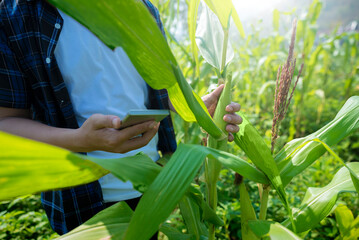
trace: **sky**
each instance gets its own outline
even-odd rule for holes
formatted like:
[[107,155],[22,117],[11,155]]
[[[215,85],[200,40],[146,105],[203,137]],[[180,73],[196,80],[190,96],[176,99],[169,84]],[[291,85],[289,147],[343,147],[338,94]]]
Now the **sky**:
[[238,14],[243,20],[253,18],[258,18],[258,14],[259,15],[264,12],[271,12],[279,5],[282,0],[234,0],[231,2],[233,2],[238,13]]

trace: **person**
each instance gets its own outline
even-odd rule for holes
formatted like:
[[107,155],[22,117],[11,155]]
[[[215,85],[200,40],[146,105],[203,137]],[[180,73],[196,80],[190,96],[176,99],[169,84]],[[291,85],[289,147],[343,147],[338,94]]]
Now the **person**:
[[[121,124],[121,120],[128,111],[134,108],[143,109],[173,109],[166,90],[155,90],[148,86],[139,74],[124,51],[119,47],[112,51],[89,31],[70,17],[43,0],[1,0],[0,5],[0,130],[64,148],[74,152],[80,152],[103,159],[130,156],[143,151],[155,161],[159,158],[158,149],[164,154],[175,152],[176,146],[172,122],[169,116],[158,124],[152,120],[119,130]],[[126,201],[134,210],[141,195],[133,189],[131,183],[123,183],[109,173],[98,181],[68,189],[44,192],[41,196],[43,205],[50,222],[51,227],[59,234],[67,233],[110,205],[119,201]],[[242,121],[236,113],[240,107],[238,103],[232,103],[225,108],[229,112],[223,117],[228,124],[226,129],[231,133],[238,132],[238,124]],[[223,87],[221,86],[203,98],[204,102],[212,115]],[[147,0],[143,1],[163,33],[163,28],[156,8]]]

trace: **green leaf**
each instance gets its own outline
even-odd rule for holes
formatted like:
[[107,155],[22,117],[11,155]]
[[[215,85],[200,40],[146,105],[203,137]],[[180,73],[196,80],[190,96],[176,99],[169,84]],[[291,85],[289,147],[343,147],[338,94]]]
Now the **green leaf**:
[[[214,13],[204,4],[202,4],[203,7],[196,32],[196,42],[200,52],[204,59],[211,65],[217,69],[221,72],[223,71],[222,66],[222,56],[224,41],[224,32],[220,23]],[[232,48],[230,42],[227,49],[225,65],[232,60],[234,56],[234,52]]]
[[241,223],[242,239],[245,240],[253,240],[258,239],[251,229],[249,227],[249,221],[252,220],[256,220],[257,218],[254,210],[247,190],[244,182],[243,179],[239,186],[240,192],[240,199],[241,219]]
[[87,240],[110,239],[122,239],[123,236],[127,228],[133,213],[130,207],[124,202],[120,202],[100,212],[90,219],[83,224],[66,234],[57,239],[65,240],[69,239],[78,240]]
[[[191,182],[202,164],[204,156],[201,158],[202,153],[200,152],[196,153],[180,145],[169,161],[157,177],[144,194],[141,199],[132,218],[124,239],[148,239],[156,232],[160,225],[169,215],[187,190]],[[141,232],[137,230],[141,228]]]
[[212,209],[210,207],[206,201],[204,199],[203,195],[199,189],[192,185],[189,190],[187,194],[187,196],[191,198],[200,208],[200,209],[202,212],[202,218],[210,223],[215,224],[213,225],[223,226],[224,224],[223,220],[219,218],[215,211]]
[[274,240],[300,240],[302,239],[288,229],[276,222],[272,222],[261,220],[257,220],[255,221],[249,221],[249,225],[253,232],[259,237],[269,237],[269,239]]
[[249,158],[268,178],[272,183],[275,188],[280,188],[281,182],[278,169],[271,154],[270,150],[256,129],[252,125],[248,120],[244,113],[239,113],[243,120],[239,132],[235,134],[235,142],[246,154]]
[[359,194],[359,175],[356,174],[341,158],[326,144],[318,139],[314,139],[312,140],[321,143],[330,154],[339,161],[347,168],[350,173],[353,184],[355,187],[358,194]]
[[244,38],[245,38],[245,34],[244,29],[241,22],[237,12],[232,4],[232,18],[239,32],[241,37]]
[[230,17],[232,14],[232,17],[242,37],[245,37],[243,27],[236,11],[231,0],[205,0],[205,1],[208,6],[217,16],[223,28],[223,29],[228,30]]
[[314,0],[311,4],[309,8],[308,14],[308,18],[309,18],[311,23],[314,24],[315,24],[318,18],[321,11],[322,6],[322,2],[318,0]]
[[217,159],[220,163],[226,167],[227,167],[238,173],[244,177],[255,182],[259,183],[268,184],[269,182],[265,175],[260,171],[244,160],[227,152],[209,148],[207,148],[200,146],[196,146],[196,151],[202,151],[205,155],[206,153],[209,158],[212,158]]
[[243,121],[237,134],[234,134],[234,140],[237,145],[244,151],[249,158],[267,177],[270,181],[273,186],[276,190],[282,202],[286,208],[289,214],[291,214],[291,210],[289,207],[286,195],[277,166],[271,154],[270,150],[258,132],[250,123],[244,113],[239,113]]
[[191,42],[191,46],[193,57],[195,61],[196,65],[196,71],[198,76],[200,75],[198,53],[198,51],[195,39],[196,28],[198,12],[198,8],[199,6],[200,0],[190,0],[190,2],[188,8],[188,25],[189,37]]
[[109,173],[109,172],[93,162],[83,159],[85,157],[57,147],[12,135],[0,131],[0,200],[4,200],[27,194],[31,194],[53,189],[57,189],[79,185],[92,182]]
[[357,240],[359,237],[359,217],[358,215],[352,223],[350,227],[350,231],[345,235],[343,239],[348,240]]
[[201,218],[200,208],[192,198],[185,195],[180,201],[179,203],[180,211],[186,226],[189,234],[195,236],[195,239],[200,239],[201,235],[207,236],[208,235],[208,231],[205,224],[203,222]]
[[48,0],[55,6],[71,16],[85,26],[97,36],[108,46],[112,49],[119,46],[123,48],[138,71],[145,81],[154,89],[161,89],[166,88],[172,103],[178,114],[186,121],[197,121],[211,135],[217,139],[222,139],[225,137],[223,132],[214,124],[202,100],[195,94],[190,86],[186,81],[166,41],[157,25],[155,20],[145,6],[142,1],[131,0],[121,1],[112,1],[100,2],[92,0],[80,0],[76,1],[66,0]]
[[349,98],[333,120],[323,127],[314,133],[305,137],[293,140],[286,144],[282,150],[275,156],[275,160],[278,166],[282,180],[284,185],[286,185],[290,182],[292,178],[296,176],[303,171],[321,156],[325,153],[326,149],[318,142],[311,142],[309,140],[318,139],[330,146],[334,145],[347,136],[359,128],[359,99],[358,95],[353,97]]
[[178,231],[176,228],[172,227],[168,224],[164,223],[159,230],[167,236],[169,240],[188,240],[193,239],[193,235],[188,234],[184,234]]
[[[178,67],[173,66],[174,71],[176,75],[177,79],[179,79],[178,84],[179,90],[183,92],[187,99],[177,98],[171,99],[171,103],[179,105],[183,102],[187,101],[190,107],[195,114],[195,117],[199,125],[209,133],[213,137],[219,140],[226,139],[227,135],[215,124],[213,120],[210,116],[208,112],[206,107],[200,97],[195,93],[191,87],[186,81],[181,71]],[[175,94],[176,96],[180,96],[180,94]]]
[[279,31],[279,27],[280,13],[277,9],[274,9],[273,12],[273,29],[278,32]]
[[354,219],[353,213],[348,208],[346,205],[341,204],[337,206],[337,207],[335,210],[335,217],[342,237],[347,234],[348,231],[350,231],[351,224],[353,223]]
[[255,179],[267,181],[263,174],[245,161],[228,153],[196,145],[187,145],[181,144],[166,165],[146,191],[139,203],[131,221],[125,239],[146,239],[153,235],[158,230],[159,226],[169,215],[186,192],[192,181],[207,155],[211,157],[216,158],[225,166],[232,167],[235,171],[238,170],[240,174],[248,176],[249,179]]
[[162,169],[160,166],[154,163],[152,159],[143,153],[139,153],[138,155],[132,156],[115,159],[106,159],[106,162],[102,159],[93,158],[87,157],[91,161],[96,163],[101,166],[105,169],[109,170],[112,174],[124,182],[127,181],[131,181],[135,189],[143,193],[147,188],[154,180]]
[[[346,167],[342,167],[335,175],[331,182],[323,188],[308,188],[306,194],[298,211],[293,214],[295,224],[298,232],[304,232],[312,228],[317,224],[329,214],[330,214],[334,207],[338,197],[338,194],[342,192],[355,192],[355,188],[351,179],[350,173]],[[355,162],[346,164],[357,174],[359,174],[359,163]],[[290,228],[290,222],[287,220],[282,224]]]

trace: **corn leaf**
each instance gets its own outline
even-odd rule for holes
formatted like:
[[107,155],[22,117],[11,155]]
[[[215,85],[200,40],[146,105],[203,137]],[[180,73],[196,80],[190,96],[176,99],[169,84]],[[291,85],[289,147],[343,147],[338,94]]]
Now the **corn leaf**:
[[[106,159],[106,160],[94,158],[87,158],[108,170],[116,177],[123,181],[131,181],[135,189],[143,193],[154,180],[162,169],[160,166],[155,163],[146,155],[139,153],[138,155],[116,159]],[[191,217],[191,215],[186,213],[190,211],[194,213],[197,211],[201,211],[201,220],[206,220],[217,225],[223,225],[223,222],[209,206],[204,200],[201,192],[192,185],[189,190],[180,202],[180,206],[182,214]],[[204,235],[203,229],[196,226],[200,235],[197,236]],[[196,235],[194,230],[189,233]],[[191,219],[186,221],[188,225]],[[197,204],[197,206],[193,206],[193,204]],[[193,223],[197,225],[197,222]]]
[[88,160],[84,160],[82,156],[70,152],[61,148],[42,143],[1,132],[0,133],[0,200],[4,200],[9,199],[23,195],[37,193],[43,191],[74,186],[92,182],[109,173],[109,172],[98,165]]
[[357,240],[359,237],[359,216],[357,216],[351,224],[349,231],[344,235],[343,239],[348,240]]
[[157,25],[155,20],[145,6],[142,1],[131,0],[121,1],[106,1],[102,2],[91,0],[80,0],[76,1],[66,0],[49,0],[49,2],[85,26],[97,36],[108,46],[112,49],[121,46],[127,54],[139,73],[150,86],[155,89],[161,89],[166,88],[172,103],[178,114],[186,121],[197,121],[211,135],[216,138],[223,139],[224,135],[214,123],[201,99],[195,94],[190,86],[186,81],[166,41]]
[[[145,192],[147,188],[154,180],[162,169],[160,166],[155,163],[146,155],[140,153],[134,156],[117,159],[105,159],[107,160],[92,158],[87,158],[108,170],[115,176],[124,181],[131,181],[135,189],[141,192]],[[245,172],[249,175],[253,175],[252,179],[258,180],[266,183],[267,181],[263,174],[242,160],[240,164],[237,163],[237,157],[227,153],[205,148],[200,146],[200,149],[206,149],[207,153],[211,154],[212,159],[218,159],[230,168],[243,173]],[[192,199],[200,208],[202,219],[217,225],[223,225],[223,222],[209,206],[204,200],[201,192],[193,186],[191,186],[186,194],[188,198]]]
[[[130,224],[124,239],[149,239],[157,230],[162,222],[165,221],[168,216],[173,210],[178,202],[182,198],[196,174],[202,164],[203,158],[201,158],[201,152],[196,153],[180,145],[169,161],[142,197],[130,222]],[[141,232],[137,230],[141,228]]]
[[342,237],[348,234],[349,230],[350,232],[351,224],[353,223],[354,219],[353,213],[351,211],[346,205],[341,204],[337,206],[335,210],[335,218],[339,228],[340,233]]
[[244,32],[243,27],[236,11],[232,2],[232,0],[205,0],[205,1],[208,6],[217,16],[223,28],[224,29],[228,30],[230,17],[232,16],[233,20],[235,23],[239,32],[242,37],[246,37]]
[[310,22],[313,24],[315,24],[317,19],[318,19],[319,15],[321,11],[322,5],[323,4],[322,2],[318,0],[314,0],[311,4],[308,13],[308,17],[310,18]]
[[262,179],[264,182],[266,179],[262,173],[241,159],[230,154],[201,146],[195,145],[188,145],[180,144],[170,160],[152,183],[144,194],[137,207],[125,236],[125,239],[146,239],[153,235],[157,230],[162,222],[165,221],[168,216],[173,210],[177,204],[187,191],[193,179],[203,162],[206,156],[217,158],[223,165],[230,166],[235,170],[239,170],[244,175],[249,175],[249,178]]
[[239,132],[235,134],[235,142],[246,154],[249,158],[268,178],[272,183],[275,188],[280,188],[281,184],[279,172],[272,156],[270,150],[258,132],[250,123],[244,113],[239,113],[243,120]]
[[195,239],[200,239],[201,236],[208,236],[208,231],[206,226],[202,220],[201,217],[200,207],[196,203],[192,198],[185,195],[180,201],[179,203],[180,211],[187,228],[189,234],[195,236]]
[[196,72],[198,76],[200,75],[199,64],[198,54],[198,50],[195,39],[196,27],[197,23],[198,9],[200,1],[201,0],[190,0],[190,2],[188,8],[188,27],[189,37],[191,42],[191,46],[194,62],[195,60],[196,66]]
[[[351,179],[350,172],[346,167],[342,167],[335,175],[331,182],[324,187],[320,188],[308,188],[299,210],[293,214],[294,220],[296,227],[298,233],[307,231],[311,229],[329,214],[330,214],[334,207],[338,197],[338,194],[342,192],[355,192],[355,188]],[[359,163],[355,162],[346,164],[357,174],[359,174]],[[288,219],[282,224],[290,228],[290,223]]]
[[218,217],[216,213],[208,204],[204,199],[203,195],[199,189],[198,190],[198,185],[197,187],[192,185],[189,190],[187,194],[187,196],[193,200],[200,208],[201,214],[201,219],[205,220],[215,225],[221,226],[225,225],[222,219]]
[[276,222],[272,222],[261,220],[258,220],[254,221],[249,221],[249,225],[253,232],[259,237],[269,237],[269,239],[274,240],[301,240],[301,238],[299,237],[291,231],[280,224]]
[[313,139],[313,141],[321,143],[328,152],[335,158],[339,161],[347,168],[350,173],[351,178],[354,186],[355,187],[358,194],[359,194],[359,175],[356,174],[341,158],[326,144],[318,139]]
[[275,156],[275,160],[278,166],[282,180],[284,185],[286,185],[290,182],[292,178],[296,176],[303,171],[321,156],[325,153],[326,149],[318,142],[310,141],[314,139],[318,139],[329,146],[333,146],[341,140],[359,128],[359,96],[355,96],[350,98],[349,98],[333,120],[323,127],[314,133],[303,138],[295,139],[286,144],[282,150]]
[[244,181],[242,181],[239,186],[240,192],[240,199],[241,219],[241,223],[242,239],[245,240],[253,240],[258,239],[251,229],[249,227],[249,221],[252,220],[256,220],[257,218],[254,210],[247,190]]
[[[120,202],[100,212],[80,226],[76,228],[68,233],[57,239],[61,240],[82,240],[115,239],[122,239],[132,216],[133,212],[128,205],[124,202]],[[176,229],[167,224],[163,224],[160,229],[170,240],[186,240],[193,239],[193,235],[188,234],[184,234],[180,232]]]
[[[218,128],[218,127],[210,116],[203,102],[199,96],[193,91],[191,87],[186,81],[181,71],[178,67],[173,66],[174,71],[176,76],[179,80],[178,82],[179,90],[183,92],[187,99],[176,98],[172,98],[171,101],[173,103],[177,103],[178,106],[183,102],[187,101],[191,109],[196,113],[195,117],[199,125],[209,133],[213,138],[221,140],[226,138],[227,136],[222,130]],[[168,89],[170,94],[172,90]],[[175,93],[175,95],[181,96],[180,95]],[[176,89],[173,90],[177,91]]]
[[278,32],[279,30],[279,28],[280,14],[279,10],[275,9],[273,11],[273,27],[274,31]]
[[[224,32],[220,23],[214,13],[204,4],[201,5],[203,6],[195,36],[197,45],[201,54],[206,61],[221,72],[223,71],[222,66],[222,57],[224,37]],[[230,43],[228,43],[225,65],[232,60],[234,56],[234,52],[232,47]]]
[[154,180],[162,169],[160,166],[153,162],[153,160],[145,154],[139,153],[138,155],[115,159],[106,159],[106,160],[88,157],[86,158],[96,163],[101,166],[105,169],[110,170],[112,174],[118,178],[123,181],[131,181],[135,189],[141,192],[145,192],[147,188]]
[[83,224],[66,234],[57,239],[66,240],[87,240],[110,239],[122,239],[123,236],[127,228],[133,213],[130,207],[124,202],[120,202],[100,212],[90,219]]
[[201,151],[206,154],[209,158],[213,158],[218,160],[224,166],[229,168],[238,173],[244,177],[258,183],[268,184],[269,182],[266,176],[260,171],[254,167],[244,160],[227,152],[209,148],[207,148],[200,146],[196,146],[197,150],[195,151]]
[[281,200],[288,211],[290,211],[286,196],[279,172],[276,164],[271,154],[270,150],[256,129],[251,125],[246,116],[242,113],[240,113],[241,118],[242,117],[243,121],[237,134],[234,134],[234,138],[235,142],[246,154],[249,158],[267,177],[270,181],[273,186],[276,190]]
[[168,224],[164,223],[159,230],[167,236],[169,240],[189,240],[193,239],[194,236],[189,234],[184,234],[180,232],[180,231],[173,227],[172,227]]

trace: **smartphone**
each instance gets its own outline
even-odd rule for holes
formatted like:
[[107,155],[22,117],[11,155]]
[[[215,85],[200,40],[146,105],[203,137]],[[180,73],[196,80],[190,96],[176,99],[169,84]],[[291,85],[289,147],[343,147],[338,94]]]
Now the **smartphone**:
[[133,110],[129,111],[123,120],[122,119],[121,125],[119,129],[121,129],[132,126],[138,124],[148,121],[154,121],[159,122],[169,115],[170,114],[169,110],[162,110],[146,109],[144,110]]

